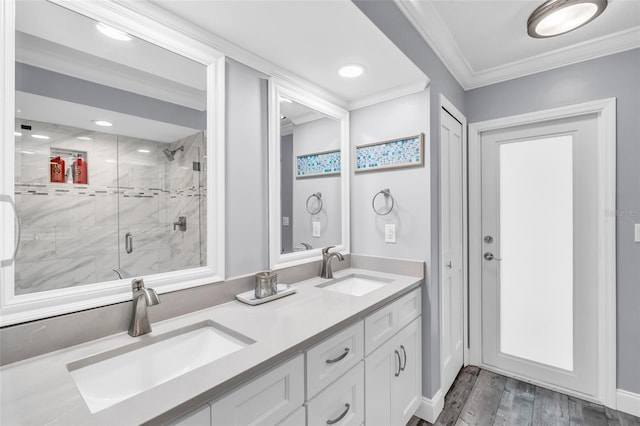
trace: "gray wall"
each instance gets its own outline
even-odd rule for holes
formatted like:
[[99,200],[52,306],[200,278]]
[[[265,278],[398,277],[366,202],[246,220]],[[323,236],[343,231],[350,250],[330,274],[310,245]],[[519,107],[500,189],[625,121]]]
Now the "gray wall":
[[634,223],[640,223],[640,49],[629,51],[469,91],[466,100],[467,119],[469,123],[612,97],[617,98],[617,319],[617,388],[640,394],[640,281],[640,244],[633,241]]
[[281,249],[283,253],[289,253],[293,251],[293,185],[293,157],[293,134],[289,134],[281,137],[281,146],[280,144],[281,155],[280,159],[281,165],[281,217],[289,217],[289,226],[281,226],[281,241],[282,247]]
[[246,66],[228,59],[226,66],[226,250],[226,277],[232,277],[255,272],[268,268],[268,194],[267,81],[264,75]]
[[[356,254],[420,260],[430,263],[432,250],[430,243],[433,239],[430,218],[431,178],[431,167],[427,150],[424,167],[354,173],[351,176],[351,251]],[[425,133],[427,140],[425,144],[428,148],[430,121],[430,94],[428,90],[353,111],[350,116],[350,142],[353,147],[359,145]],[[439,345],[432,342],[438,340],[437,327],[439,314],[438,305],[437,281],[427,280],[423,293],[423,395],[432,395],[439,386]],[[372,200],[376,193],[388,187],[395,201],[394,209],[388,215],[380,216],[373,211]],[[384,243],[384,226],[388,223],[396,225],[396,243]]]
[[423,369],[423,395],[431,398],[440,387],[439,330],[439,292],[438,285],[440,273],[439,268],[439,115],[439,99],[441,93],[462,112],[465,112],[465,96],[464,91],[436,55],[393,2],[389,0],[352,0],[357,7],[411,60],[430,78],[430,129],[426,134],[426,143],[429,147],[427,159],[431,180],[430,187],[430,206],[423,214],[426,221],[430,214],[431,238],[423,242],[430,245],[431,258],[428,259],[427,268],[429,291],[432,302],[430,306],[431,312],[428,318],[424,317],[423,332],[427,328],[430,332],[423,344],[428,345],[431,356],[426,360]]
[[[293,179],[293,247],[300,246],[301,241],[310,244],[315,248],[339,245],[342,239],[341,205],[342,201],[341,186],[341,177],[338,173],[334,175],[316,176]],[[299,156],[322,152],[339,150],[341,146],[341,129],[340,122],[332,118],[324,117],[316,120],[293,126],[293,155],[294,161]],[[312,215],[307,211],[306,205],[308,197],[317,192],[321,193],[322,208],[319,213]],[[312,237],[313,222],[319,222],[321,228],[320,237]],[[317,208],[315,202],[310,201],[309,205],[311,209]],[[297,174],[297,167],[293,166],[293,172]]]

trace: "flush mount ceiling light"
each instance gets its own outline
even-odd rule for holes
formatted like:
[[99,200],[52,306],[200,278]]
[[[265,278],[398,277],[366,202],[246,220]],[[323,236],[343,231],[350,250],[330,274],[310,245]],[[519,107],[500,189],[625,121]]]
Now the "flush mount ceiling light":
[[92,123],[99,126],[106,127],[110,127],[114,125],[110,122],[102,120],[93,120]]
[[353,78],[361,76],[365,72],[365,67],[361,65],[357,64],[349,64],[343,66],[338,70],[338,74],[342,77],[347,78]]
[[30,137],[37,139],[46,140],[50,139],[50,137],[45,135],[35,134],[34,134]]
[[133,39],[125,32],[121,31],[109,26],[102,23],[97,23],[96,28],[104,35],[113,39],[120,41],[129,41]]
[[602,13],[607,6],[607,0],[548,0],[534,11],[530,16],[527,23],[527,29],[529,36],[536,38],[544,38],[551,37],[566,33],[582,26],[590,22]]
[[85,136],[80,136],[76,138],[80,140],[88,141],[92,140],[92,138]]

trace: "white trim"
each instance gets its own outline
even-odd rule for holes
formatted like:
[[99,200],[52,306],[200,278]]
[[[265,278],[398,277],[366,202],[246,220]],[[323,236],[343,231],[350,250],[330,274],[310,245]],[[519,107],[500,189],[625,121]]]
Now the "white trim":
[[470,124],[469,129],[469,213],[470,257],[469,261],[471,337],[470,364],[486,367],[482,364],[481,313],[481,189],[480,140],[483,132],[559,119],[593,114],[597,115],[599,137],[598,152],[598,251],[599,270],[598,307],[599,312],[598,329],[598,388],[596,400],[609,407],[615,408],[616,400],[616,248],[615,194],[616,179],[616,98],[606,99]]
[[640,26],[635,27],[602,37],[568,46],[524,59],[481,70],[474,70],[468,61],[432,2],[393,0],[398,7],[455,78],[464,90],[468,90],[573,64],[640,47]]
[[617,389],[617,405],[616,410],[627,413],[640,418],[640,394],[630,392],[622,389]]
[[430,399],[423,396],[417,409],[414,415],[430,423],[434,424],[440,414],[444,408],[444,393],[439,388],[435,395]]
[[[225,57],[220,52],[180,32],[167,27],[154,19],[153,15],[139,13],[127,6],[134,3],[121,4],[113,1],[85,2],[62,0],[51,0],[51,2],[117,28],[207,66],[207,151],[207,185],[208,190],[207,205],[208,216],[207,237],[207,266],[181,271],[150,275],[144,278],[148,286],[155,288],[158,293],[163,293],[224,280],[225,201],[225,78]],[[0,325],[4,326],[129,300],[131,296],[130,281],[126,279],[23,295],[14,295],[14,266],[3,267],[0,276]],[[3,113],[1,130],[4,142],[2,149],[3,159],[14,159],[14,106],[15,80],[14,72],[15,52],[15,0],[5,0],[0,7],[0,15],[3,25],[3,43],[0,47],[0,56],[3,60],[0,77],[2,81]],[[15,182],[13,161],[5,161],[0,183],[2,192],[13,195]],[[4,235],[13,235],[13,216],[9,218],[3,207],[2,227]],[[8,251],[13,238],[3,238],[2,259]]]
[[336,245],[335,250],[347,255],[350,251],[350,203],[349,186],[350,166],[349,123],[349,112],[339,106],[279,79],[271,77],[269,87],[269,236],[269,260],[271,269],[279,269],[303,264],[321,259],[321,248],[281,254],[282,241],[281,228],[281,199],[280,195],[281,181],[280,148],[280,104],[279,100],[281,96],[304,105],[325,115],[334,118],[340,122],[341,146],[341,243]]
[[406,96],[424,91],[428,87],[430,80],[425,77],[425,79],[420,81],[402,86],[383,92],[377,93],[373,95],[349,102],[347,106],[349,111],[366,107],[401,97]]
[[[447,113],[461,123],[462,129],[462,177],[463,191],[462,195],[463,201],[462,209],[463,211],[462,220],[463,232],[462,236],[463,242],[463,263],[462,267],[463,285],[463,365],[469,365],[468,337],[469,339],[468,320],[468,224],[468,209],[467,200],[468,196],[467,173],[467,121],[465,116],[441,93],[439,98],[440,110],[440,122],[438,131],[440,144],[441,139],[442,119],[442,114]],[[439,285],[440,323],[440,379],[442,388],[442,379],[444,376],[444,364],[442,354],[442,346],[443,332],[442,328],[443,320],[443,282],[442,265],[443,261],[442,256],[443,251],[442,246],[442,221],[440,220],[438,231],[439,257],[440,263]],[[440,177],[439,190],[440,216],[442,218],[442,182]],[[442,165],[438,170],[442,171]]]

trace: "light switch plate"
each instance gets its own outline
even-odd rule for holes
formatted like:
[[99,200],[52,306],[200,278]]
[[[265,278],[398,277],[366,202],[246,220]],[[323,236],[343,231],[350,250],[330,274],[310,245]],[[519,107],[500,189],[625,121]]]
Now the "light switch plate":
[[289,217],[285,216],[283,216],[282,219],[282,226],[289,226]]
[[636,242],[640,243],[640,224],[635,224],[635,242]]
[[318,221],[313,221],[312,224],[312,236],[318,238],[321,236],[321,223]]
[[385,242],[388,243],[396,243],[396,225],[394,224],[385,224]]

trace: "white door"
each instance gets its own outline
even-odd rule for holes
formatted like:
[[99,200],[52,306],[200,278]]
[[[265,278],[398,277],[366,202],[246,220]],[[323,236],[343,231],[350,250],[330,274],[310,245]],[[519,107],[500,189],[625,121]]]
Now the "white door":
[[598,317],[597,176],[597,123],[595,114],[483,133],[481,137],[482,179],[482,363],[515,375],[594,396],[597,390]]
[[440,133],[441,171],[440,197],[441,207],[441,298],[442,302],[441,327],[441,341],[442,389],[446,391],[450,388],[463,365],[464,347],[464,304],[463,229],[463,125],[445,110],[441,108],[441,129]]

